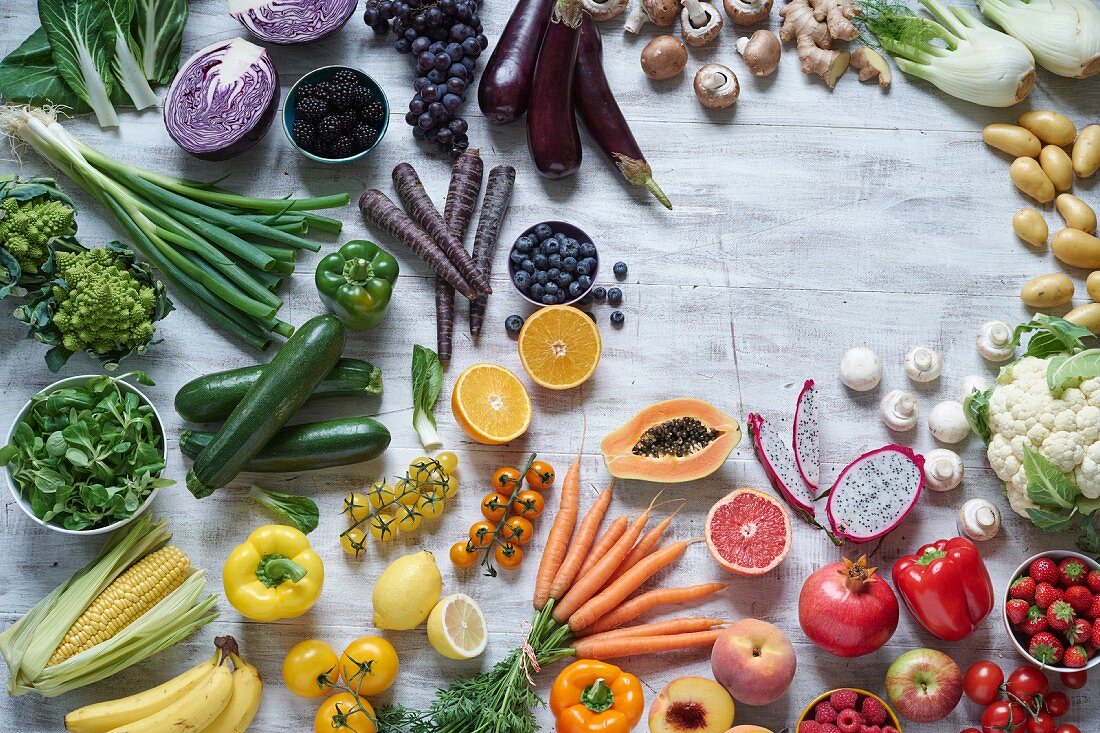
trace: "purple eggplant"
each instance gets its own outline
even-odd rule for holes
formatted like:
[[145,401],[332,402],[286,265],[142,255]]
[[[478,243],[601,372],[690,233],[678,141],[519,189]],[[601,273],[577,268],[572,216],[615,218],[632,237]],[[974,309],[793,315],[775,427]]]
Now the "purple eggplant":
[[602,66],[602,42],[599,28],[586,12],[582,22],[580,43],[577,56],[574,86],[574,101],[576,110],[590,135],[629,183],[647,188],[665,207],[671,209],[672,205],[654,179],[651,167],[646,160],[610,88]]
[[494,49],[483,71],[478,89],[478,100],[480,108],[490,122],[500,124],[514,122],[526,113],[539,49],[554,5],[554,0],[519,0]]
[[558,179],[573,175],[579,169],[582,158],[582,149],[574,111],[574,81],[583,17],[587,15],[578,0],[556,0],[554,8],[541,45],[532,82],[532,89],[527,116],[527,131],[528,147],[538,172],[547,178]]

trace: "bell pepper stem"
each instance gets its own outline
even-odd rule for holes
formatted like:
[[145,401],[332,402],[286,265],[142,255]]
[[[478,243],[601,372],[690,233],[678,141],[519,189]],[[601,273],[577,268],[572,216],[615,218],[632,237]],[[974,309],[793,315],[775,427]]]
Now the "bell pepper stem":
[[917,559],[915,564],[926,567],[936,560],[943,558],[947,556],[946,552],[933,547],[928,547]]
[[581,702],[588,709],[595,713],[601,713],[611,708],[614,704],[614,693],[603,678],[598,678],[595,683],[585,688],[581,695]]
[[345,280],[351,283],[362,285],[374,277],[373,267],[368,260],[361,258],[349,258],[345,263],[342,274]]
[[307,574],[306,568],[283,555],[277,554],[264,555],[257,567],[256,574],[257,578],[267,587],[275,587],[288,580],[295,583],[301,581]]

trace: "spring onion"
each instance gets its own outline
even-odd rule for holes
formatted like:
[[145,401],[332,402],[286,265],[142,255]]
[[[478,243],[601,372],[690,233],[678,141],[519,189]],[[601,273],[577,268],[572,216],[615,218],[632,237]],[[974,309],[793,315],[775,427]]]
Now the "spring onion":
[[1010,35],[1021,41],[1033,54],[1038,64],[1055,74],[1068,77],[1083,78],[1100,72],[1100,8],[1094,0],[977,0],[981,12]]

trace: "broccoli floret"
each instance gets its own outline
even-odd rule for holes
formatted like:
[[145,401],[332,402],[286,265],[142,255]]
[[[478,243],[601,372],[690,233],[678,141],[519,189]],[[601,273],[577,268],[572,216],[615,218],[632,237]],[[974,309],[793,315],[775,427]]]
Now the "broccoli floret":
[[53,295],[58,306],[52,320],[61,334],[64,348],[73,352],[88,350],[101,354],[136,348],[148,342],[154,334],[152,319],[156,298],[153,288],[142,285],[126,267],[118,263],[113,253],[105,248],[76,253],[59,252],[55,255],[57,278],[64,282],[53,285]]
[[75,235],[75,211],[60,201],[42,196],[24,202],[10,196],[0,203],[0,246],[10,252],[26,273],[37,273],[50,254],[49,241],[56,237]]

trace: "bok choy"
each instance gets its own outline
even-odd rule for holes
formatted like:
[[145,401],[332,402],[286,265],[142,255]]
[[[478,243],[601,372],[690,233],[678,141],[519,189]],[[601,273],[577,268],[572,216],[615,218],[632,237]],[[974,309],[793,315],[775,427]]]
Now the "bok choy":
[[1084,78],[1100,72],[1100,8],[1095,0],[977,0],[981,12],[1010,35],[1021,41],[1033,54],[1038,64],[1057,75],[1076,78]]
[[39,0],[38,5],[40,19],[52,50],[52,54],[60,75],[71,89],[92,108],[101,127],[116,127],[119,121],[111,100],[115,90],[115,81],[111,68],[115,47],[115,22],[105,3],[82,0]]
[[976,104],[993,107],[1008,107],[1021,101],[1029,95],[1035,79],[1035,62],[1029,49],[1017,39],[986,26],[971,13],[959,7],[946,7],[936,0],[920,0],[921,5],[933,16],[934,20],[919,15],[896,0],[864,0],[861,4],[862,14],[856,19],[866,40],[890,53],[902,71],[928,81],[947,94]]
[[158,99],[146,79],[143,69],[136,56],[129,33],[129,29],[135,13],[134,0],[104,0],[114,27],[114,52],[111,67],[116,79],[139,111],[157,105]]

